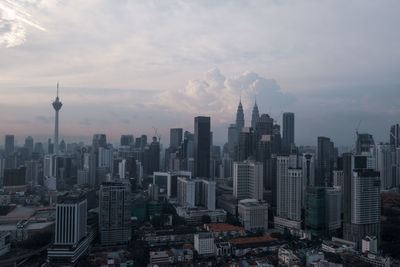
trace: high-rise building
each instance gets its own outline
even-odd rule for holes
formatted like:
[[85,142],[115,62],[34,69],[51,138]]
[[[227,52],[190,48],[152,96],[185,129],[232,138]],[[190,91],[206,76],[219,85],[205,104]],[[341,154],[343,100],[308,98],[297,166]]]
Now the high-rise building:
[[236,125],[238,132],[241,132],[241,129],[246,126],[245,125],[244,114],[242,104],[240,99],[240,101],[237,109],[236,118]]
[[194,140],[195,162],[195,177],[210,178],[210,152],[211,144],[210,121],[210,117],[195,117],[194,124],[195,133],[194,134]]
[[5,138],[5,155],[8,156],[13,154],[14,152],[14,135],[6,135]]
[[57,198],[56,210],[56,224],[54,244],[57,245],[76,245],[80,240],[86,236],[87,230],[87,198],[83,195],[68,195],[66,196],[62,196]]
[[59,94],[59,85],[57,82],[57,95],[55,100],[52,104],[53,107],[55,111],[55,122],[54,141],[54,153],[57,154],[58,154],[59,150],[59,140],[58,142],[59,136],[59,110],[60,110],[62,106],[62,102],[59,99],[58,92]]
[[187,205],[191,207],[195,207],[195,181],[184,177],[178,177],[177,180],[177,196],[179,205],[183,206]]
[[256,123],[259,118],[259,112],[258,107],[256,101],[255,102],[252,112],[251,126],[252,128],[256,128]]
[[230,157],[233,158],[235,149],[235,145],[237,144],[238,140],[238,130],[236,126],[236,124],[230,124],[229,128],[228,129],[228,150],[230,154]]
[[253,128],[247,127],[243,128],[239,134],[239,138],[236,150],[236,161],[244,161],[250,159],[254,159],[255,153],[255,138]]
[[300,229],[301,221],[301,215],[303,187],[303,173],[302,169],[292,168],[290,165],[290,156],[278,156],[277,159],[277,215],[274,219],[274,223],[276,228],[281,230],[285,228]]
[[256,161],[262,163],[263,165],[263,181],[264,189],[271,190],[275,191],[275,188],[273,188],[273,183],[272,179],[273,175],[272,164],[272,136],[270,135],[262,135],[259,141],[258,141],[256,153]]
[[380,242],[380,222],[381,206],[380,199],[381,201],[380,192],[380,172],[370,169],[354,169],[351,186],[351,200],[350,204],[351,208],[351,224],[345,224],[344,231],[344,238],[357,243],[358,247],[361,247],[361,241],[366,236],[376,236],[378,240],[378,246]]
[[170,131],[170,148],[176,149],[181,145],[183,133],[183,129],[181,128],[171,128]]
[[56,212],[56,221],[54,238],[54,242],[48,249],[48,262],[53,266],[75,266],[78,261],[87,251],[91,242],[92,242],[95,236],[93,232],[87,232],[87,200],[84,194],[67,193],[69,194],[57,197]]
[[273,119],[267,114],[262,114],[261,117],[259,117],[255,123],[255,127],[253,127],[253,129],[255,133],[256,139],[255,141],[259,141],[260,140],[262,135],[272,135],[273,131]]
[[368,153],[370,152],[371,148],[374,148],[375,144],[373,137],[373,136],[367,133],[360,133],[362,134],[357,134],[356,147],[356,154],[362,154],[363,152]]
[[27,149],[28,155],[28,159],[31,159],[32,157],[32,155],[34,147],[34,141],[32,137],[30,136],[29,136],[25,138],[25,141],[24,148]]
[[263,200],[263,188],[264,190],[263,181],[263,166],[261,163],[252,161],[247,161],[243,162],[234,162],[233,175],[233,194],[235,198],[239,200],[246,199],[252,199]]
[[121,135],[120,141],[120,145],[123,146],[130,146],[134,145],[134,136],[132,135]]
[[400,138],[399,128],[399,124],[395,124],[391,126],[390,131],[390,145],[395,148],[399,147],[400,145],[400,141],[399,136]]
[[331,236],[337,233],[337,230],[341,228],[341,192],[339,187],[308,187],[306,193],[305,218],[305,222],[306,228],[310,230],[312,235],[318,237],[327,236]]
[[393,187],[392,164],[392,148],[390,144],[385,144],[379,143],[381,144],[376,144],[376,165],[377,169],[380,173],[381,185],[381,190],[384,190],[389,189]]
[[304,153],[302,157],[302,161],[303,179],[303,197],[302,202],[304,207],[305,201],[305,192],[307,187],[314,186],[315,184],[315,155],[311,153]]
[[97,152],[100,147],[106,148],[107,146],[107,142],[106,135],[104,134],[95,134],[93,135],[92,144],[92,150],[93,148],[94,152]]
[[294,140],[295,134],[295,128],[294,113],[288,112],[284,112],[283,115],[282,125],[283,125],[282,131],[283,141],[283,148],[286,152],[290,152],[291,148],[295,144]]
[[321,137],[321,135],[318,139],[318,155],[317,159],[318,163],[317,172],[317,176],[315,180],[315,185],[320,185],[318,186],[329,184],[332,182],[332,174],[334,162],[334,151],[333,142],[331,142],[330,138],[326,137]]
[[215,181],[211,181],[203,179],[192,179],[185,177],[177,177],[177,197],[179,205],[184,206],[196,207],[197,206],[206,208],[211,211],[215,210],[216,194],[216,185]]
[[131,238],[131,227],[130,218],[131,214],[130,205],[131,201],[130,196],[130,188],[127,183],[115,182],[108,182],[102,184],[100,188],[99,199],[100,202],[99,207],[100,212],[99,217],[99,226],[100,238],[102,245],[109,245],[126,244]]

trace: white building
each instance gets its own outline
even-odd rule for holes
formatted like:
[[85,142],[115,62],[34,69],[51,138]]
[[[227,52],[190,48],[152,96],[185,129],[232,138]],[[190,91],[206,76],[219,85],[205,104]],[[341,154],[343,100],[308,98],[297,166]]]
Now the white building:
[[204,202],[204,206],[208,209],[211,210],[215,210],[216,206],[216,182],[214,181],[202,180],[202,184],[203,188],[202,192],[203,194],[202,198]]
[[56,224],[54,245],[70,245],[75,246],[82,238],[86,236],[87,218],[87,201],[85,197],[79,196],[68,196],[59,197],[57,201],[56,208]]
[[233,194],[238,200],[252,198],[252,199],[263,200],[263,166],[261,163],[249,161],[243,162],[235,162],[233,169]]
[[213,233],[199,233],[194,235],[194,248],[198,253],[198,254],[202,256],[205,255],[210,255],[214,254],[214,250],[215,246],[214,242],[214,238],[212,234]]
[[366,253],[368,252],[376,254],[378,253],[377,238],[374,236],[366,236],[366,237],[362,239],[362,253]]
[[98,167],[106,167],[110,173],[113,173],[113,165],[114,167],[113,160],[113,150],[111,147],[110,149],[102,147],[99,147],[98,152]]
[[187,205],[193,207],[195,207],[195,182],[186,178],[182,177],[178,177],[177,186],[177,196],[179,205],[183,206]]
[[262,230],[266,231],[268,228],[268,204],[255,199],[244,199],[239,202],[238,209],[239,219],[244,227],[246,231],[253,231]]

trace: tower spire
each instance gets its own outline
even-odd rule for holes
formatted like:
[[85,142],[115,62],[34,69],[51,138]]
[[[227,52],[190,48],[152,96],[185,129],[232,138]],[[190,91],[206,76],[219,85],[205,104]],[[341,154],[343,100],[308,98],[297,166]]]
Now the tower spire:
[[57,97],[58,99],[59,91],[59,82],[57,82]]

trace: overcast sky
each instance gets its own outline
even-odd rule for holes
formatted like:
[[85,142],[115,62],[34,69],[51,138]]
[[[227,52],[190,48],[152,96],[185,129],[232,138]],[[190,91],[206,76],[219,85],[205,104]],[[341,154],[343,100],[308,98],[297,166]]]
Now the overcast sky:
[[60,135],[67,140],[89,140],[94,133],[106,133],[110,141],[118,140],[121,134],[153,134],[153,126],[161,133],[163,143],[168,144],[170,127],[180,127],[193,132],[193,116],[210,115],[216,144],[225,142],[228,124],[234,122],[237,105],[241,95],[245,111],[246,124],[250,123],[251,110],[256,98],[261,113],[268,113],[281,124],[281,114],[285,111],[296,112],[296,143],[315,145],[318,135],[330,136],[337,145],[351,145],[354,141],[354,131],[361,119],[360,132],[371,132],[377,141],[387,141],[390,124],[400,122],[400,1],[373,0],[291,1],[201,1],[55,0],[0,0],[0,135],[15,134],[20,144],[25,136],[32,135],[38,140],[47,140],[54,132],[54,113],[51,104],[55,97],[57,80],[60,82],[60,98],[64,105],[60,113]]

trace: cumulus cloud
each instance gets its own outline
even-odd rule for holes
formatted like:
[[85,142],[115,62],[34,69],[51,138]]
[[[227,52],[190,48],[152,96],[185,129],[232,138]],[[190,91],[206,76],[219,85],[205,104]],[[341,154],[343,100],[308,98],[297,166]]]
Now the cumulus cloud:
[[177,111],[193,114],[207,114],[212,116],[222,123],[232,121],[232,114],[235,113],[240,97],[245,108],[249,111],[256,99],[260,108],[265,109],[280,109],[286,106],[295,100],[294,96],[288,93],[283,92],[278,84],[275,80],[262,77],[256,73],[248,71],[242,73],[238,75],[226,78],[217,68],[213,68],[205,73],[203,79],[189,80],[186,86],[180,90],[175,91],[171,90],[165,91],[157,95],[155,98],[157,102],[170,108]]

